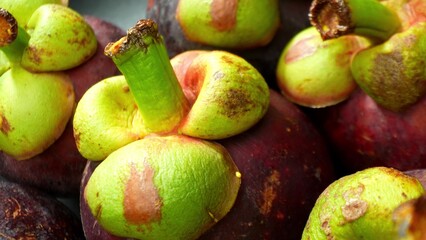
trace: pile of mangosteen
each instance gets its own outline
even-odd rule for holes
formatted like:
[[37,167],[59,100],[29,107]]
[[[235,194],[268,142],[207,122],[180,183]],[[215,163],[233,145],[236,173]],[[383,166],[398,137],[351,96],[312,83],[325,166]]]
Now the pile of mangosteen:
[[[62,0],[5,0],[0,5],[0,217],[0,239],[85,239],[89,240],[148,239],[251,239],[425,239],[426,129],[423,124],[426,114],[426,0],[244,0],[220,0],[202,1],[180,0],[149,0],[142,18],[127,30],[97,17],[80,14]],[[78,208],[73,211],[59,199],[74,199]]]

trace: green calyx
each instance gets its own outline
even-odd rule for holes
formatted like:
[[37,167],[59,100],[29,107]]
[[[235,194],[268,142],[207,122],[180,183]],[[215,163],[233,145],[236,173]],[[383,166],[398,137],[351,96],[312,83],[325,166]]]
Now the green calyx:
[[60,73],[32,73],[18,66],[16,66],[0,75],[0,150],[10,155],[18,160],[28,159],[42,152],[54,142],[61,135],[73,112],[75,101],[73,86],[67,75]]
[[[86,92],[78,104],[74,117],[74,133],[79,151],[86,158],[92,160],[103,160],[112,152],[129,143],[152,134],[168,135],[173,134],[181,134],[203,139],[220,139],[236,135],[250,128],[263,117],[269,106],[269,88],[261,74],[252,66],[242,58],[230,53],[222,51],[204,52],[183,67],[178,69],[170,62],[179,62],[184,54],[170,60],[161,37],[158,33],[157,26],[152,20],[140,20],[135,27],[129,29],[127,36],[107,46],[104,54],[111,57],[123,75],[119,77],[109,78],[95,85]],[[178,76],[175,72],[186,72]]]
[[314,0],[312,3],[309,16],[312,25],[316,27],[324,39],[336,38],[343,35],[354,34],[374,39],[378,41],[385,41],[396,32],[400,29],[401,25],[398,15],[385,6],[380,1],[374,0]]
[[[268,86],[259,72],[241,57],[224,51],[209,51],[201,53],[191,61],[188,68],[184,69],[179,80],[185,89],[189,90],[197,96],[184,120],[178,130],[181,134],[204,139],[222,139],[236,135],[250,128],[262,118],[268,109],[269,105],[269,90]],[[181,55],[177,55],[171,61],[177,72],[180,59],[185,57]]]
[[141,114],[134,99],[124,76],[115,76],[104,80],[92,86],[82,97],[77,105],[73,120],[74,134],[78,149],[83,156],[90,160],[103,160],[112,152],[132,142],[145,137],[149,133],[144,124]]
[[360,87],[381,106],[392,111],[402,111],[417,102],[426,92],[426,64],[424,60],[426,56],[426,37],[424,33],[426,30],[426,22],[415,25],[400,33],[396,34],[387,41],[381,44],[362,51],[354,56],[351,67],[354,78]]
[[[357,86],[351,71],[351,60],[354,54],[363,49],[369,47],[370,43],[364,38],[353,35],[344,36],[334,39],[323,41],[317,30],[313,27],[309,27],[296,35],[287,45],[283,51],[279,60],[276,71],[277,81],[283,95],[293,102],[303,106],[315,108],[331,106],[347,99]],[[310,71],[304,71],[309,67]],[[311,66],[321,66],[311,68]]]
[[352,60],[351,71],[356,83],[380,106],[391,111],[400,112],[415,104],[426,92],[425,82],[426,76],[425,58],[426,54],[426,41],[424,34],[426,27],[424,1],[420,0],[397,0],[393,1],[357,0],[319,0],[312,3],[310,15],[311,22],[318,30],[324,39],[336,38],[345,35],[352,34],[364,36],[374,41],[372,46],[356,53]]
[[57,4],[43,4],[34,10],[25,25],[20,24],[14,16],[6,9],[2,8],[0,17],[3,19],[1,23],[3,27],[10,26],[7,28],[2,28],[2,38],[11,40],[14,35],[17,39],[11,44],[8,43],[1,49],[4,54],[8,55],[9,60],[18,64],[30,71],[35,72],[46,72],[67,70],[77,66],[83,63],[93,56],[97,48],[97,40],[91,27],[85,21],[83,17],[73,10],[65,6]]
[[279,2],[276,0],[266,0],[262,1],[254,0],[248,0],[243,2],[235,0],[220,1],[218,0],[200,1],[188,0],[180,0],[177,7],[176,14],[176,18],[184,33],[187,39],[191,41],[213,46],[236,49],[254,48],[266,45],[272,40],[280,23]]
[[137,104],[142,116],[144,124],[149,132],[171,132],[180,123],[188,108],[187,103],[181,88],[170,64],[167,52],[161,36],[158,32],[156,24],[150,20],[139,21],[133,28],[129,29],[127,36],[120,40],[107,46],[105,50],[106,55],[112,58],[116,65],[125,77]]
[[22,57],[27,48],[31,37],[17,24],[16,19],[7,11],[1,8],[0,13],[0,34],[1,38],[0,47],[0,124],[0,150],[18,160],[28,159],[42,152],[52,144],[60,137],[66,126],[73,112],[75,102],[75,98],[73,86],[67,75],[61,72],[51,72],[37,73],[29,71],[21,65],[22,61]]
[[401,204],[405,202],[419,197],[424,194],[424,189],[418,180],[392,168],[379,167],[375,167],[360,171],[337,180],[327,187],[317,200],[311,212],[303,233],[302,240],[315,239],[394,239],[398,236],[397,227],[393,219],[393,212]]
[[16,18],[19,25],[21,26],[25,26],[28,22],[29,19],[36,9],[41,6],[45,4],[58,4],[66,6],[68,6],[68,1],[66,0],[30,0],[32,1],[24,0],[2,0],[1,5],[0,7],[6,9]]
[[28,46],[24,52],[21,64],[26,68],[32,71],[40,72],[53,71],[60,71],[70,69],[79,65],[91,58],[95,54],[97,47],[97,40],[92,28],[87,24],[82,16],[70,8],[56,4],[45,4],[40,7],[33,13],[26,26],[26,30],[31,37],[29,40]]

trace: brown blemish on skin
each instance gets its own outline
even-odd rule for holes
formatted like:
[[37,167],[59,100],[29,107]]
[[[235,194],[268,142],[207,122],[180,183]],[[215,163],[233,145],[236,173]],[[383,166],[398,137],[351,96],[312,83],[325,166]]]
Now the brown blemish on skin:
[[100,219],[102,214],[102,205],[100,204],[96,206],[95,213],[94,215],[96,219]]
[[30,45],[27,49],[29,61],[32,62],[37,63],[35,64],[40,65],[42,61],[42,60],[40,56],[46,55],[44,56],[50,56],[54,54],[50,51],[48,51],[44,48],[35,48],[35,47]]
[[358,187],[349,189],[349,190],[343,193],[343,197],[345,200],[345,205],[341,207],[343,217],[344,217],[346,221],[350,222],[354,221],[363,216],[366,212],[368,208],[368,203],[361,198],[361,194],[365,191],[365,187],[362,183]]
[[[364,78],[370,77],[372,79],[366,80],[360,80],[370,82],[370,89],[364,89],[368,94],[382,106],[393,111],[402,111],[417,101],[426,91],[426,82],[424,78],[424,70],[426,63],[414,50],[410,55],[406,54],[407,49],[416,48],[416,37],[413,35],[408,35],[402,38],[398,38],[391,44],[394,46],[392,50],[385,53],[377,54],[372,65],[373,66]],[[410,61],[417,62],[415,68]]]
[[277,189],[280,185],[280,174],[278,171],[274,170],[266,179],[263,184],[262,198],[262,202],[263,202],[260,207],[260,213],[263,215],[267,215],[271,212],[273,205],[273,203],[277,196]]
[[122,89],[124,93],[126,93],[130,92],[130,89],[128,85],[127,85],[122,88]]
[[211,25],[216,29],[219,31],[227,31],[231,30],[236,26],[237,16],[238,4],[238,0],[213,0],[210,6]]
[[255,104],[250,98],[248,94],[248,93],[243,90],[239,89],[230,89],[223,95],[226,95],[222,98],[219,98],[218,101],[220,101],[220,105],[222,106],[221,110],[221,114],[226,116],[229,118],[237,118],[241,115],[245,114],[245,113],[250,111],[251,109]]
[[73,130],[73,134],[77,148],[79,149],[80,147],[81,136],[80,138],[81,133],[79,132],[74,128]]
[[[221,114],[230,118],[236,119],[248,112],[255,107],[257,103],[252,99],[249,92],[240,88],[232,88],[224,92],[223,96],[216,99],[221,107]],[[234,61],[231,57],[225,56],[221,56],[221,59],[224,63],[237,68],[236,73],[240,75],[239,80],[241,85],[247,84],[251,77],[251,69],[247,66],[243,64],[239,64],[238,61]],[[213,76],[215,81],[227,78],[226,74],[222,72],[215,72]],[[259,94],[267,94],[263,90],[259,88]],[[266,108],[269,106],[262,106]]]
[[10,131],[11,131],[11,127],[6,118],[3,114],[0,113],[0,131],[7,136]]
[[321,226],[320,226],[322,230],[325,234],[328,240],[329,239],[333,239],[332,234],[332,230],[330,224],[330,218],[329,213],[325,214],[321,214],[320,219]]
[[221,60],[228,64],[232,66],[236,66],[237,67],[239,72],[243,72],[251,70],[248,66],[239,64],[234,61],[233,58],[230,57],[225,55],[222,55],[221,58]]
[[147,163],[141,172],[133,165],[131,166],[130,175],[125,187],[123,206],[124,204],[124,216],[129,223],[136,224],[148,224],[160,220],[162,216],[161,211],[162,203],[157,189],[153,181],[154,175],[154,170]]

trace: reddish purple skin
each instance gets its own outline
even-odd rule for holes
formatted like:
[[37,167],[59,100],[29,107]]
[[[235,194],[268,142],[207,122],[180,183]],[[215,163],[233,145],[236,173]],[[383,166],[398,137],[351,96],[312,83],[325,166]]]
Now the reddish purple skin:
[[33,188],[5,180],[0,178],[0,239],[26,239],[49,240],[67,239],[68,240],[84,240],[81,222],[77,216],[61,202],[46,193]]
[[[308,15],[311,0],[279,0],[281,25],[271,42],[267,46],[244,50],[236,50],[221,48],[243,57],[258,69],[267,80],[271,88],[277,89],[275,78],[276,67],[282,51],[289,40],[297,33],[310,25]],[[186,39],[180,26],[176,20],[175,15],[177,5],[179,0],[149,0],[146,13],[146,17],[155,20],[159,27],[159,32],[163,35],[169,54],[171,58],[180,53],[187,50],[202,49],[213,49],[212,47],[192,42]],[[216,46],[215,49],[221,49]]]
[[[231,154],[242,175],[242,184],[235,205],[228,214],[203,236],[199,239],[206,240],[215,239],[219,240],[254,239],[272,240],[277,239],[300,239],[310,211],[319,195],[335,178],[333,166],[323,138],[305,115],[294,105],[286,100],[275,91],[271,91],[271,104],[266,116],[255,127],[240,135],[219,142],[225,146]],[[276,197],[270,202],[272,206],[269,212],[265,213],[262,209],[264,198],[262,194],[268,187],[272,187],[276,193]],[[267,180],[275,170],[279,173],[279,178],[272,183]]]
[[[275,91],[271,91],[271,105],[264,119],[251,129],[241,135],[220,141],[229,151],[242,174],[242,184],[235,204],[229,213],[204,235],[200,239],[204,240],[217,239],[225,240],[254,239],[262,239],[267,240],[280,239],[299,240],[311,209],[320,193],[335,179],[334,171],[324,140],[305,114]],[[87,206],[83,195],[84,187],[97,163],[88,163],[83,176],[80,200],[80,207],[84,231],[88,240],[115,240],[124,238],[116,238],[108,234],[97,225]],[[265,211],[264,205],[265,199],[264,194],[268,189],[275,194],[275,198],[271,197],[267,198],[271,205],[270,211]],[[268,181],[271,176],[275,176],[274,181]]]
[[329,139],[330,144],[336,155],[336,164],[341,165],[341,169],[345,174],[370,167],[377,166],[383,166],[392,167],[403,171],[426,167],[426,129],[424,126],[426,119],[426,98],[422,98],[418,103],[402,112],[397,113],[381,108],[369,97],[365,93],[358,89],[348,100],[337,105],[324,110],[320,115],[325,134]]
[[[52,145],[42,153],[30,159],[23,161],[18,161],[4,153],[0,153],[0,175],[11,180],[37,187],[52,194],[60,196],[78,196],[82,172],[87,161],[80,154],[77,149],[73,135],[72,122],[70,121],[60,138]],[[98,40],[98,49],[95,55],[87,62],[73,69],[67,71],[73,81],[77,102],[87,89],[95,83],[107,77],[120,74],[112,60],[104,55],[103,51],[105,47],[109,42],[114,41],[125,35],[125,32],[114,25],[92,16],[85,16],[86,21],[91,25],[94,30]]]

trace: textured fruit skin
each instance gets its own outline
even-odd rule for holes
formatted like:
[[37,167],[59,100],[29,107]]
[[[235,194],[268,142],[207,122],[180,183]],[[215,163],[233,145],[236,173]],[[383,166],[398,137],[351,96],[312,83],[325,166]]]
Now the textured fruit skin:
[[424,194],[424,189],[420,182],[415,178],[404,174],[396,169],[383,167],[375,167],[362,170],[353,174],[347,175],[335,181],[326,188],[321,194],[311,212],[302,236],[302,240],[317,239],[395,239],[398,233],[392,217],[395,209],[403,203],[421,196]]
[[0,80],[0,127],[1,131],[0,136],[0,150],[19,160],[26,160],[39,154],[54,143],[57,138],[62,134],[69,120],[73,113],[75,102],[75,98],[72,83],[67,75],[61,72],[55,73],[35,73],[28,71],[20,66],[14,66],[2,74]]
[[280,21],[279,17],[278,0],[264,0],[266,1],[247,0],[242,3],[238,1],[218,1],[214,0],[206,1],[202,1],[180,0],[176,12],[176,18],[186,37],[191,41],[218,47],[224,47],[234,49],[247,49],[267,45],[274,36]]
[[[61,137],[52,145],[42,153],[30,159],[23,161],[18,161],[4,153],[0,152],[0,175],[6,178],[22,183],[28,184],[37,187],[53,194],[62,195],[78,195],[81,177],[86,161],[78,151],[75,143],[71,121],[69,121]],[[86,90],[95,83],[108,76],[119,74],[119,73],[113,62],[103,54],[103,50],[107,43],[118,39],[126,33],[114,25],[92,16],[85,16],[86,21],[91,25],[94,30],[98,40],[97,52],[89,61],[73,69],[67,71],[73,83],[77,102]]]
[[[308,17],[309,8],[311,1],[305,0],[279,0],[280,16],[280,25],[274,37],[268,45],[248,50],[239,50],[222,49],[236,54],[244,58],[257,68],[265,78],[270,86],[276,89],[275,74],[276,68],[280,54],[285,45],[296,33],[310,25]],[[165,43],[171,58],[178,54],[187,50],[201,49],[208,50],[222,48],[213,47],[191,42],[186,39],[181,28],[176,20],[176,10],[179,0],[149,0],[146,11],[146,17],[155,20],[158,24],[160,33],[164,36]]]
[[79,200],[80,204],[80,212],[85,238],[88,240],[131,240],[131,238],[124,238],[115,236],[109,233],[102,228],[91,212],[89,207],[84,197],[84,187],[86,186],[89,179],[93,172],[99,164],[101,162],[95,161],[87,161],[86,165],[84,169],[81,181],[81,187]]
[[403,112],[397,113],[387,110],[377,105],[372,98],[371,98],[361,90],[357,89],[348,100],[339,104],[318,112],[315,114],[319,124],[323,127],[324,133],[328,139],[331,147],[336,155],[336,164],[341,166],[342,175],[374,166],[383,166],[392,167],[403,171],[413,169],[426,168],[426,130],[424,127],[424,123],[426,116],[426,98],[420,99],[418,103]]
[[33,188],[5,180],[0,178],[0,235],[1,239],[27,239],[50,240],[64,239],[75,240],[83,240],[84,238],[81,223],[76,215],[63,204],[56,199],[49,195]]
[[[231,240],[246,239],[282,239],[299,240],[310,211],[319,195],[335,178],[334,170],[324,140],[304,113],[276,92],[271,90],[270,101],[270,107],[263,119],[251,129],[240,135],[219,142],[229,151],[242,175],[241,187],[234,206],[228,214],[198,239],[227,239]],[[126,238],[118,238],[108,233],[100,227],[91,214],[85,201],[81,201],[80,210],[87,240],[117,240]],[[82,189],[98,163],[88,162],[82,178]],[[80,200],[84,194],[81,189]]]
[[335,179],[332,164],[323,138],[311,123],[309,119],[296,107],[276,92],[271,90],[271,102],[270,107],[264,118],[256,125],[245,133],[225,140],[219,141],[230,153],[243,176],[240,191],[234,206],[228,214],[204,235],[200,239],[206,240],[221,239],[231,240],[246,239],[263,239],[267,240],[282,239],[290,239],[299,240],[310,211],[320,193]]
[[[346,99],[353,91],[357,86],[352,76],[350,65],[352,56],[365,47],[369,46],[369,42],[363,38],[355,36],[345,36],[335,39],[331,39],[327,41],[323,41],[317,29],[313,27],[309,27],[300,32],[288,43],[283,51],[278,63],[277,70],[277,77],[278,85],[283,95],[293,102],[300,105],[310,107],[325,107],[336,104]],[[323,66],[313,68],[310,66]]]
[[234,54],[224,51],[187,51],[178,55],[171,59],[171,63],[184,93],[190,104],[190,110],[181,122],[178,131],[185,135],[203,139],[221,139],[236,135],[249,129],[263,117],[269,105],[269,88],[262,75],[250,64],[244,59]]
[[224,147],[219,144],[213,142],[180,135],[156,136],[152,135],[131,143],[111,153],[96,169],[91,176],[84,190],[84,197],[92,213],[103,227],[112,233],[118,236],[160,240],[165,239],[180,239],[185,240],[196,239],[204,232],[219,221],[232,207],[238,192],[241,181],[241,176],[231,157]]
[[416,103],[426,92],[425,82],[426,76],[426,65],[424,60],[426,56],[426,36],[424,33],[426,30],[426,22],[421,22],[401,32],[395,33],[392,37],[382,44],[365,49],[356,54],[353,58],[351,63],[352,75],[359,86],[382,107],[395,111],[402,111],[406,108]]
[[76,67],[91,58],[96,52],[97,39],[90,25],[85,21],[84,17],[69,7],[57,4],[43,4],[34,11],[24,29],[29,32],[31,36],[28,41],[28,45],[24,50],[22,55],[21,64],[25,69],[34,72],[43,72],[67,70]]

